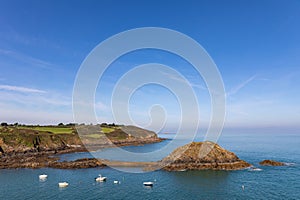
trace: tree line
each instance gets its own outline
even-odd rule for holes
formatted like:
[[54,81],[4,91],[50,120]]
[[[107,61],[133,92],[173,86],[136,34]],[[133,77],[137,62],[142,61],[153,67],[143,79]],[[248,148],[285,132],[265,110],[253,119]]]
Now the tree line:
[[[6,122],[2,122],[1,125],[1,126],[5,127],[6,126],[18,126],[29,127],[44,126],[44,125],[38,125],[40,124],[35,125],[31,125],[21,124],[17,122],[16,123],[12,123],[10,124]],[[81,125],[82,126],[87,125],[84,123],[79,124],[77,123],[69,123],[63,124],[65,123],[59,123],[56,125],[46,125],[47,126],[51,126],[68,127],[73,127],[77,125]],[[118,125],[114,123],[103,123],[99,124],[96,125],[100,125],[102,127],[111,127],[124,126],[122,125]],[[90,124],[88,125],[92,125],[94,124]]]

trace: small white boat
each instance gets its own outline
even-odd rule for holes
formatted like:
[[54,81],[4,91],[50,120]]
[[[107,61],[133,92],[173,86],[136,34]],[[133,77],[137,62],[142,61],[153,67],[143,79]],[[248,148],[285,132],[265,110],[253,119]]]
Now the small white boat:
[[45,174],[41,174],[40,176],[39,174],[39,179],[45,179],[49,176]]
[[102,182],[106,181],[107,177],[103,177],[100,175],[94,179],[98,182]]
[[114,183],[115,184],[120,184],[120,181],[115,180]]
[[149,186],[152,187],[154,183],[155,182],[143,182],[144,187],[145,186]]
[[69,184],[70,183],[64,182],[60,182],[58,183],[59,187],[67,187]]

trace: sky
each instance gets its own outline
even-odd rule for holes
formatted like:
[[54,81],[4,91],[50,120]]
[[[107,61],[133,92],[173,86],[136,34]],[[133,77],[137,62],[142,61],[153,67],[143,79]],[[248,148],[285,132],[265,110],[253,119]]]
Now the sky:
[[[85,58],[99,43],[116,34],[131,29],[145,27],[162,27],[178,31],[189,36],[201,44],[217,65],[223,80],[226,92],[226,112],[225,127],[253,128],[266,127],[294,128],[300,130],[300,22],[300,1],[291,0],[287,1],[256,0],[226,1],[121,1],[75,1],[58,0],[32,1],[0,0],[0,121],[9,123],[44,124],[53,124],[73,122],[72,101],[72,94],[77,72]],[[198,99],[200,111],[200,125],[209,123],[211,113],[210,97],[204,81],[188,62],[170,53],[152,49],[148,49],[129,53],[119,58],[108,68],[99,83],[95,96],[95,109],[99,122],[114,122],[111,105],[111,97],[114,86],[124,73],[139,65],[153,62],[165,64],[180,72],[190,83]],[[137,125],[145,126],[152,120],[148,113],[153,105],[162,105],[165,111],[166,120],[166,130],[172,130],[180,121],[180,107],[176,98],[168,89],[157,85],[150,84],[140,88],[133,94],[129,102],[131,116]]]

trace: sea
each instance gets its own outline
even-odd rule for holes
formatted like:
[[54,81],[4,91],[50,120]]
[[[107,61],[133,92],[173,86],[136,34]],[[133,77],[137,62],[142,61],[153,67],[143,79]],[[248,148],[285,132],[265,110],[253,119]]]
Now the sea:
[[[45,168],[39,169],[8,169],[0,170],[0,200],[14,200],[21,199],[36,200],[81,199],[85,200],[100,199],[140,199],[144,200],[163,199],[274,199],[300,199],[300,132],[287,132],[281,131],[276,133],[260,131],[241,131],[235,132],[228,131],[222,133],[218,141],[219,145],[228,150],[233,152],[240,158],[250,163],[261,170],[255,171],[249,169],[233,171],[216,171],[210,170],[169,172],[160,170],[143,173],[139,168],[102,168],[74,169],[70,170]],[[110,148],[91,153],[86,152],[61,155],[61,160],[73,160],[86,157],[115,158],[126,161],[128,157],[120,155],[120,152],[115,153],[117,148]],[[160,143],[123,147],[125,151],[137,153],[153,152],[169,144],[175,136],[172,134],[160,134],[160,137],[169,138]],[[271,159],[284,162],[289,166],[274,167],[270,166],[260,166],[259,162],[265,159]],[[164,153],[150,157],[145,156],[145,161],[154,161],[165,157]],[[99,183],[94,180],[100,174],[107,177],[107,181]],[[59,188],[57,183],[67,181],[70,185],[65,188]],[[154,182],[153,187],[146,187],[142,184],[146,181]],[[42,181],[37,177],[41,174],[47,174],[48,178]],[[201,137],[194,140],[201,140]],[[119,183],[115,184],[116,179]]]

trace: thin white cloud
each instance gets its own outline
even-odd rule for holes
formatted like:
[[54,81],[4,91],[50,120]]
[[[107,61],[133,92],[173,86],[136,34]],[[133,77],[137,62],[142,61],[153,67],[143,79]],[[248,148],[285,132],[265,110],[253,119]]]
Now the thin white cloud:
[[227,97],[237,94],[238,92],[248,84],[255,79],[257,75],[254,75],[252,76],[243,82],[239,84],[233,88],[227,93]]
[[56,96],[52,94],[48,93],[24,93],[20,92],[2,91],[0,89],[0,102],[12,105],[16,105],[15,104],[24,106],[28,107],[33,106],[31,107],[36,107],[48,109],[50,105],[51,106],[71,106],[71,102],[69,102],[67,98],[63,96]]
[[0,90],[4,90],[17,92],[28,93],[46,93],[46,91],[32,88],[22,87],[18,86],[6,85],[0,85]]
[[13,42],[19,44],[29,46],[43,46],[54,49],[60,49],[64,47],[59,44],[55,43],[55,42],[50,40],[46,40],[46,38],[30,36],[29,35],[25,35],[21,33],[16,30],[11,26],[7,24],[6,25],[5,32],[0,32],[0,38],[3,40],[9,41],[11,43]]
[[54,65],[46,61],[36,58],[30,56],[14,51],[4,49],[0,49],[0,54],[11,57],[14,59],[18,60],[22,62],[30,64],[31,66],[35,66],[41,68],[50,69],[55,66]]
[[[49,92],[45,93],[45,91],[28,88],[19,88],[17,93],[14,87],[14,90],[0,90],[0,108],[1,112],[0,121],[29,123],[32,124],[38,123],[47,124],[55,124],[59,122],[72,122],[71,101],[70,97],[65,96],[54,92]],[[2,87],[0,84],[0,88]]]
[[183,77],[178,76],[178,75],[167,73],[163,71],[161,71],[159,72],[166,76],[170,79],[175,81],[180,82],[184,84],[188,84],[193,87],[196,88],[203,90],[207,90],[208,89],[204,86],[200,84],[196,84],[192,83],[190,79],[187,79],[187,78],[183,76]]

